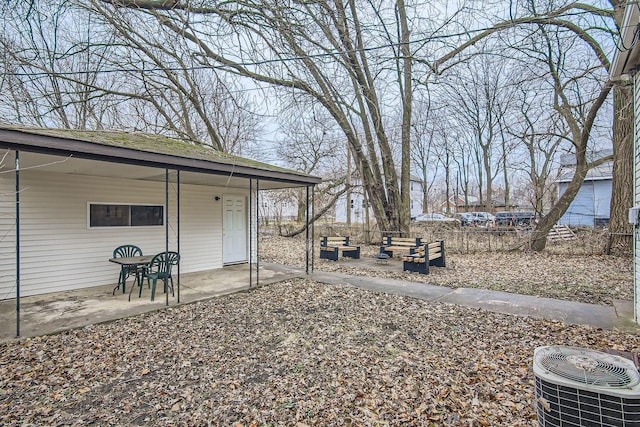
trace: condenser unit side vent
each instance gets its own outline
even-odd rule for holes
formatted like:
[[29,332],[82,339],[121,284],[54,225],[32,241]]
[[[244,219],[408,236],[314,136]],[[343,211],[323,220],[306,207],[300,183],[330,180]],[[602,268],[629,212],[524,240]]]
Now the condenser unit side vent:
[[551,383],[535,377],[537,412],[539,426],[550,427],[584,427],[588,426],[625,427],[640,427],[640,399],[629,399],[573,388]]

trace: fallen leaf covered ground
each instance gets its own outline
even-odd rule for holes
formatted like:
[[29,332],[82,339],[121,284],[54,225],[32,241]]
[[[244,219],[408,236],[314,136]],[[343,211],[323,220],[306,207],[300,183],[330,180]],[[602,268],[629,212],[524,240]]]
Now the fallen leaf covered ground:
[[[290,280],[236,294],[48,336],[17,340],[0,344],[0,424],[9,426],[124,425],[167,426],[457,426],[536,426],[532,364],[534,348],[545,345],[567,345],[602,350],[609,348],[634,352],[640,351],[640,336],[635,332],[612,331],[490,312],[344,286],[327,285],[307,280]],[[576,268],[535,257],[522,264],[508,266],[512,273],[488,275],[491,269],[463,268],[464,259],[453,258],[446,270],[461,271],[479,283],[497,283],[504,277],[516,287],[517,275],[533,289],[553,279],[554,273],[539,273],[550,264],[568,281],[589,282]],[[447,278],[447,285],[464,284],[462,272]],[[352,268],[356,264],[325,262],[323,268]],[[616,277],[612,272],[598,277],[604,287]],[[506,264],[497,253],[494,269]],[[265,242],[260,249],[268,255]]]
[[[335,271],[353,275],[384,277],[426,283],[453,288],[476,288],[497,290],[521,294],[598,304],[610,305],[613,299],[633,300],[633,261],[631,257],[595,255],[537,253],[514,251],[466,253],[465,254],[446,252],[446,268],[432,268],[429,275],[402,272],[402,262],[398,259],[391,261],[396,268],[379,270],[345,257],[338,262],[316,259],[314,269],[325,271]],[[260,248],[262,261],[292,265],[305,266],[305,248],[303,240],[270,236],[262,241]],[[362,246],[362,258],[372,258],[379,250],[380,245]]]
[[497,314],[456,306],[370,292],[365,290],[299,280],[284,282],[248,292],[73,331],[3,344],[0,351],[1,405],[0,424],[7,425],[279,425],[534,425],[532,361],[533,350],[540,345],[569,345],[601,349],[612,347],[633,351],[640,350],[638,335]]

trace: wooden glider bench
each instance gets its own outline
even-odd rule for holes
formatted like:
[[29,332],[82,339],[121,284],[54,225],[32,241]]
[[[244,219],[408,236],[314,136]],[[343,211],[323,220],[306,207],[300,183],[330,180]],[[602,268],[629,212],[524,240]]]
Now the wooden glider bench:
[[349,236],[337,237],[322,236],[320,251],[320,258],[337,261],[339,257],[339,253],[341,252],[343,257],[347,257],[356,259],[360,259],[360,246],[351,245],[349,241]]
[[423,274],[429,274],[429,266],[445,267],[445,257],[444,240],[440,240],[422,245],[418,249],[413,250],[407,255],[403,255],[403,271],[417,272]]
[[393,252],[398,252],[405,253],[413,249],[417,249],[421,244],[421,237],[413,238],[404,238],[400,237],[386,236],[386,243],[380,247],[380,253],[388,255],[389,257],[393,257]]

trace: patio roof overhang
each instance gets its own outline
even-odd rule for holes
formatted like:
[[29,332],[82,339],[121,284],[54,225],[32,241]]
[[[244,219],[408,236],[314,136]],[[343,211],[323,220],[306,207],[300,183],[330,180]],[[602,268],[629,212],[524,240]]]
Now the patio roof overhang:
[[[249,189],[249,211],[258,204],[258,194],[255,194],[255,205],[252,190],[278,189],[296,187],[306,187],[306,240],[313,239],[313,233],[309,234],[310,195],[320,178],[275,166],[220,152],[204,146],[156,135],[109,131],[87,131],[33,128],[16,126],[0,125],[0,149],[16,152],[16,211],[15,215],[16,245],[16,336],[20,336],[20,245],[20,201],[19,172],[32,168],[44,171],[79,175],[109,177],[164,182],[166,202],[168,208],[170,172],[176,170],[178,208],[176,230],[177,251],[180,252],[180,184],[187,184]],[[258,252],[257,241],[254,249],[252,239],[248,239],[249,287],[253,282],[253,270],[254,250]],[[259,216],[257,208],[254,216],[249,214],[249,230],[257,236],[259,232]],[[165,252],[169,252],[169,220],[165,224]],[[177,301],[180,302],[180,263],[177,267]],[[306,272],[313,269],[312,258],[307,250],[306,259]],[[259,257],[256,257],[255,268],[256,284],[259,284]],[[165,292],[167,306],[169,302],[168,292]],[[29,153],[25,156],[20,155],[18,163],[18,153]]]
[[[251,180],[259,180],[261,189],[274,189],[313,186],[321,182],[320,178],[271,165],[223,153],[206,147],[161,136],[147,134],[110,131],[83,131],[59,129],[46,129],[9,126],[0,126],[0,148],[34,153],[21,159],[21,169],[32,168],[61,173],[135,179],[153,181],[165,181],[165,169],[181,171],[181,183],[236,188],[249,188]],[[100,163],[85,161],[91,159]],[[112,167],[115,162],[119,168]]]

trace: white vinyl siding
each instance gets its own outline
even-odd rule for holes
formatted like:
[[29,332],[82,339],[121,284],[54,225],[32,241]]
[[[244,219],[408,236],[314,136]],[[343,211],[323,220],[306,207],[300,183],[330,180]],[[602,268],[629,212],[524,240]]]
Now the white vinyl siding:
[[[16,208],[15,177],[14,173],[5,173],[0,176],[0,282],[0,300],[16,297],[16,216],[15,218]],[[4,170],[13,168],[15,160],[12,158],[5,158],[2,166]]]
[[[352,203],[351,216],[351,223],[361,224],[366,222],[365,198],[363,192],[363,188],[359,181],[352,182],[352,190],[350,194],[350,200],[347,200],[347,193],[338,198],[335,205],[335,222],[347,223],[347,203]],[[422,213],[423,194],[421,182],[412,180],[410,192],[410,216],[414,217]],[[373,219],[373,210],[369,206],[369,216]]]
[[[634,206],[640,203],[640,74],[636,73],[633,78],[634,82],[634,202]],[[634,229],[634,299],[635,312],[634,316],[637,323],[640,319],[640,302],[638,296],[640,292],[640,236],[639,229],[636,225]]]
[[[165,206],[165,181],[156,182],[41,172],[35,169],[20,172],[21,204],[20,212],[21,270],[21,295],[26,296],[116,283],[119,267],[108,261],[116,247],[123,244],[134,244],[140,247],[144,254],[154,254],[165,250],[165,226],[88,228],[87,211],[89,202],[102,203],[145,204],[164,205],[169,227],[169,250],[177,250],[177,198],[176,171],[170,173],[169,206]],[[180,233],[181,273],[208,270],[222,267],[222,203],[213,198],[225,191],[219,188],[184,184],[180,186]],[[16,267],[15,246],[15,174],[5,173],[0,176],[0,222],[2,238],[0,244],[0,299],[15,298]],[[13,159],[5,160],[4,169],[11,168]]]

